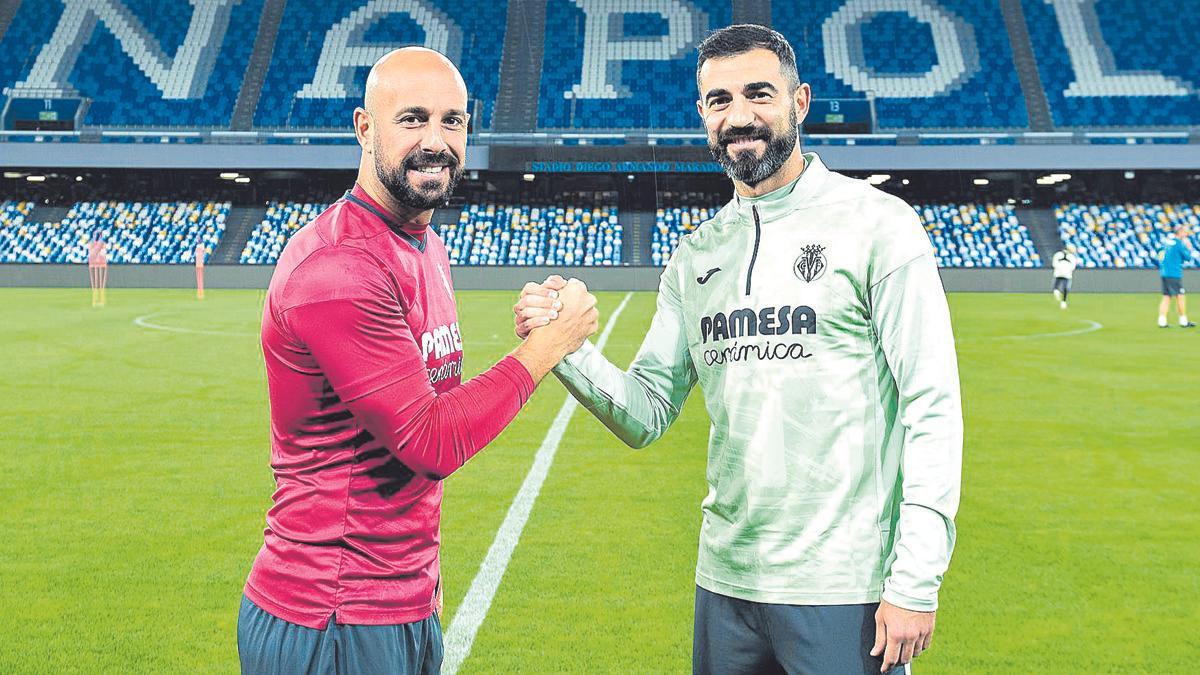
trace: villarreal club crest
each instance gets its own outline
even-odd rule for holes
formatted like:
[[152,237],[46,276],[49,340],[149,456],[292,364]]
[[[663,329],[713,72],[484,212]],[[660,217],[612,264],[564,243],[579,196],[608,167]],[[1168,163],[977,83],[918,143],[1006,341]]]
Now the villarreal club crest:
[[827,259],[824,253],[825,247],[817,244],[803,246],[801,255],[794,261],[793,270],[797,277],[807,282],[811,282],[822,277],[828,265]]

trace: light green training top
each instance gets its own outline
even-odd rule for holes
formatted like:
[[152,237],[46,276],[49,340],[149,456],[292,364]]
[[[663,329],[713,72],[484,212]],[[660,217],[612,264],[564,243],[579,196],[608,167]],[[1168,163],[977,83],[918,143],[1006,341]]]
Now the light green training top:
[[887,602],[916,611],[936,610],[938,590],[955,542],[954,518],[959,500],[963,432],[957,365],[948,309],[930,242],[911,206],[863,182],[829,171],[814,153],[806,153],[807,168],[797,182],[758,199],[736,198],[681,242],[661,277],[657,308],[649,332],[628,371],[619,370],[588,342],[553,371],[577,399],[628,445],[641,448],[661,436],[676,418],[694,384],[701,384],[711,424],[696,583],[711,592],[758,602],[811,605]]

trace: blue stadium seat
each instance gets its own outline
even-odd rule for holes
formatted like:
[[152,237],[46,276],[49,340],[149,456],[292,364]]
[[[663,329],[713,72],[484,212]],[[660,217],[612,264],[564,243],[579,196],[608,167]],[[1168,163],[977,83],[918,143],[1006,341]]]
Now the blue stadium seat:
[[[440,49],[459,65],[471,98],[467,112],[474,113],[473,129],[489,129],[498,87],[508,2],[473,2],[466,0],[423,0],[423,5],[437,9],[421,17],[433,30],[428,31],[411,16],[400,12],[401,2],[390,8],[377,3],[379,14],[363,13],[369,5],[363,0],[328,0],[324,2],[289,2],[285,9],[254,121],[256,127],[321,128],[352,129],[352,111],[362,103],[362,89],[371,62],[391,49],[411,45],[426,45]],[[342,50],[330,42],[329,56],[370,53],[358,60],[364,65],[343,70],[318,68],[329,32],[336,24],[351,32]]]
[[[232,6],[227,28],[220,44],[201,51],[199,73],[209,64],[213,65],[205,87],[188,98],[166,99],[163,90],[146,74],[137,60],[174,59],[193,20],[193,3],[150,0],[120,0],[128,10],[127,18],[135,19],[146,32],[141,34],[135,25],[126,35],[124,46],[106,22],[99,20],[89,39],[79,46],[79,55],[67,79],[79,95],[92,99],[85,118],[86,124],[141,127],[205,126],[228,127],[257,32],[263,0],[241,0]],[[63,13],[63,4],[48,0],[21,2],[9,29],[0,42],[0,90],[26,79],[44,45],[49,42]],[[186,83],[182,69],[165,76],[176,87]],[[55,45],[59,53],[72,51],[72,45]],[[137,59],[123,50],[128,47]]]
[[[1043,0],[1022,0],[1041,80],[1055,125],[1067,127],[1104,126],[1136,127],[1189,126],[1200,125],[1200,102],[1196,101],[1200,82],[1200,62],[1186,46],[1194,44],[1200,32],[1200,5],[1176,0],[1099,1],[1078,5],[1076,19],[1060,24],[1054,7]],[[1080,54],[1090,54],[1103,72],[1084,73],[1084,82],[1074,85],[1079,78],[1067,47],[1069,41]]]
[[[1067,203],[1055,205],[1055,210],[1060,236],[1064,245],[1074,246],[1082,267],[1113,268],[1139,268],[1158,267],[1163,240],[1180,224],[1190,224],[1192,231],[1191,240],[1193,250],[1200,250],[1200,204],[1090,204]],[[1194,257],[1186,266],[1195,267],[1197,262]]]
[[137,202],[101,201],[76,203],[59,223],[24,222],[3,228],[5,233],[0,236],[0,262],[57,263],[82,263],[87,261],[87,244],[97,232],[106,241],[109,263],[194,263],[196,242],[202,241],[210,254],[215,250],[225,230],[230,202]]

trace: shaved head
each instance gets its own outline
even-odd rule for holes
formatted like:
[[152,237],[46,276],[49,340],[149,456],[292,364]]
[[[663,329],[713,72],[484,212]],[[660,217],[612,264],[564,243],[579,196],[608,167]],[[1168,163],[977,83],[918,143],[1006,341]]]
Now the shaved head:
[[424,47],[412,46],[394,50],[381,57],[371,68],[365,85],[364,106],[369,112],[376,113],[379,105],[386,106],[398,94],[411,87],[432,84],[438,87],[450,86],[461,96],[464,109],[466,107],[467,93],[465,82],[456,66],[443,54]]
[[386,199],[395,212],[419,212],[427,219],[434,208],[446,202],[461,177],[465,158],[468,119],[466,85],[456,66],[444,55],[423,47],[406,47],[388,52],[373,65],[366,82],[363,105],[355,111],[355,128],[363,153],[358,180],[374,197]]

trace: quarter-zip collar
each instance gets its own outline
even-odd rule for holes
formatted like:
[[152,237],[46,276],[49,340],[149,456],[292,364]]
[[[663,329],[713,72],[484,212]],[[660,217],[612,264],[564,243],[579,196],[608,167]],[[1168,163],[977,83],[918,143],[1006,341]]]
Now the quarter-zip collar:
[[784,216],[810,201],[820,194],[822,185],[829,174],[828,170],[815,152],[803,153],[805,160],[805,167],[800,176],[794,181],[762,196],[750,198],[735,194],[730,205],[736,218],[740,223],[752,226],[755,222],[755,210],[761,223],[766,223]]

